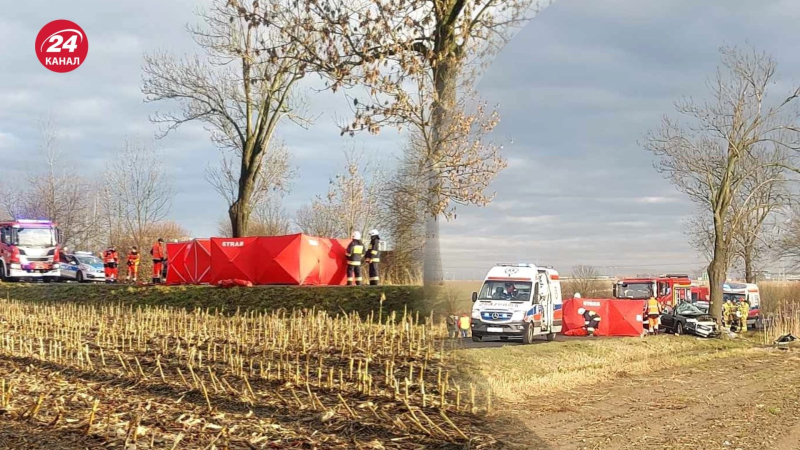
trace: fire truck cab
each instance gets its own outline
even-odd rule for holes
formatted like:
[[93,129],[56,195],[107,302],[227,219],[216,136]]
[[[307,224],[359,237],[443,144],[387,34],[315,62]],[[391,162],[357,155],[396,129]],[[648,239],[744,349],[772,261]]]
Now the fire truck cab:
[[58,250],[60,235],[56,224],[46,220],[31,220],[20,219],[16,220],[0,222],[0,278],[4,281],[28,280],[57,281],[60,277]]
[[613,286],[613,297],[619,299],[642,299],[646,300],[653,296],[664,306],[669,306],[673,307],[683,301],[687,301],[691,302],[693,298],[693,292],[699,292],[698,287],[692,285],[691,279],[685,274],[667,274],[652,278],[630,278],[617,281]]
[[526,263],[499,263],[490,269],[479,292],[472,292],[473,303],[471,327],[472,339],[477,342],[488,336],[498,336],[502,341],[511,338],[522,338],[523,343],[531,344],[536,336],[544,336],[550,342],[562,329],[562,299],[560,283],[557,271],[551,268],[539,267]]

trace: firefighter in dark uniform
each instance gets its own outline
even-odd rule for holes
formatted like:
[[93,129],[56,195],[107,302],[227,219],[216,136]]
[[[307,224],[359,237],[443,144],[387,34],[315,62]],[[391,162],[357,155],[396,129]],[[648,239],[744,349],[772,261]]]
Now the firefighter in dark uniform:
[[380,280],[378,266],[380,259],[379,247],[380,239],[378,230],[374,229],[368,233],[370,237],[370,242],[365,259],[368,265],[369,277],[369,285],[379,285]]
[[597,312],[588,310],[582,307],[577,310],[578,314],[582,315],[584,320],[584,326],[586,329],[589,336],[594,336],[595,332],[599,326],[601,318]]
[[352,235],[352,240],[346,249],[347,265],[347,285],[362,285],[361,263],[365,252],[364,244],[361,241],[361,232],[355,231]]

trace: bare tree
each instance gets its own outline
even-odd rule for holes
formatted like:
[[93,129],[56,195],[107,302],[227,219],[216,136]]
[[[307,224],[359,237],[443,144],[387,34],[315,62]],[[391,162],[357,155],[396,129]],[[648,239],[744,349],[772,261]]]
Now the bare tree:
[[126,139],[120,152],[109,162],[104,178],[105,187],[102,200],[111,241],[116,237],[124,236],[142,249],[150,243],[150,230],[164,219],[170,210],[173,188],[162,168],[158,152],[153,148],[136,139]]
[[[427,188],[423,174],[419,171],[419,149],[409,148],[405,152],[396,172],[388,182],[382,197],[386,214],[386,226],[389,240],[393,243],[391,255],[384,267],[385,277],[397,284],[413,284],[422,279],[423,262],[425,239],[426,199],[425,192]],[[415,142],[411,139],[406,145],[414,146]]]
[[439,243],[439,220],[448,210],[449,202],[483,205],[492,199],[483,190],[505,165],[496,150],[471,134],[479,128],[489,132],[497,120],[496,113],[486,113],[485,106],[467,108],[470,84],[506,41],[531,15],[536,0],[411,0],[398,2],[393,0],[354,1],[348,0],[304,0],[291,7],[269,10],[250,19],[254,26],[284,24],[285,33],[304,45],[303,61],[308,62],[331,80],[331,89],[355,85],[366,87],[366,99],[354,98],[355,120],[342,126],[342,134],[365,130],[376,134],[384,124],[409,125],[423,137],[425,158],[421,165],[426,174],[426,211],[425,282],[429,285],[440,284],[442,277]]
[[[656,168],[711,217],[713,242],[708,270],[711,294],[711,313],[718,321],[721,317],[722,299],[721,287],[725,280],[735,237],[742,224],[758,207],[755,198],[763,190],[782,180],[771,178],[763,179],[748,187],[748,183],[759,178],[754,174],[767,168],[791,169],[789,155],[800,149],[795,124],[798,114],[790,109],[800,92],[800,87],[782,101],[774,105],[765,104],[766,91],[774,76],[776,64],[767,54],[753,52],[746,53],[734,48],[721,48],[723,69],[718,70],[716,79],[709,83],[713,96],[713,101],[699,103],[686,99],[676,104],[678,112],[690,121],[684,124],[665,117],[660,129],[648,135],[645,147],[659,158]],[[787,159],[779,159],[782,153]]]
[[570,278],[565,287],[570,290],[572,294],[579,293],[586,298],[594,298],[602,289],[601,284],[598,279],[599,274],[596,268],[592,266],[583,265],[579,265],[572,268],[572,273]]
[[296,225],[305,233],[324,236],[350,236],[355,230],[365,235],[371,228],[379,228],[383,223],[384,217],[381,200],[382,189],[385,183],[385,173],[381,167],[364,158],[362,153],[351,150],[345,152],[345,171],[330,179],[330,187],[326,196],[317,196],[310,206],[298,210]]
[[[289,192],[292,178],[296,175],[296,171],[291,165],[291,157],[287,147],[281,142],[272,140],[271,147],[263,158],[254,183],[248,206],[251,213],[255,214],[257,207],[262,209]],[[207,166],[206,171],[206,179],[225,200],[230,208],[235,204],[238,197],[240,173],[241,168],[238,162],[241,153],[238,149],[231,152],[226,150],[222,150],[221,164],[217,166]]]
[[[285,235],[291,232],[292,224],[291,219],[281,204],[282,195],[275,193],[271,193],[260,199],[252,209],[251,223],[248,228],[248,236],[272,236]],[[229,220],[225,219],[220,222],[218,229],[219,236],[228,237],[232,237],[231,225]]]
[[60,144],[60,131],[56,120],[51,116],[39,122],[41,140],[38,148],[45,170],[31,175],[27,180],[11,183],[3,187],[2,198],[3,205],[10,216],[17,218],[41,218],[57,222],[62,236],[62,245],[83,247],[93,241],[98,230],[94,200],[90,193],[94,191],[94,186],[83,177],[77,174],[62,157],[62,148]]
[[229,212],[233,236],[247,235],[253,195],[257,196],[265,157],[269,153],[274,133],[280,123],[285,118],[301,124],[308,122],[300,116],[302,106],[292,94],[293,88],[305,75],[307,65],[297,58],[302,46],[283,38],[280,26],[262,27],[252,26],[249,20],[265,11],[271,11],[274,2],[240,4],[234,1],[214,0],[212,8],[201,15],[205,26],[190,28],[191,35],[208,57],[205,61],[197,57],[179,60],[164,54],[147,55],[145,59],[143,92],[147,101],[173,100],[182,106],[181,113],[156,115],[153,121],[168,125],[162,136],[186,122],[197,120],[205,124],[215,144],[229,152],[239,165],[236,171],[234,160],[223,163],[223,173],[237,176],[235,199],[230,203]]

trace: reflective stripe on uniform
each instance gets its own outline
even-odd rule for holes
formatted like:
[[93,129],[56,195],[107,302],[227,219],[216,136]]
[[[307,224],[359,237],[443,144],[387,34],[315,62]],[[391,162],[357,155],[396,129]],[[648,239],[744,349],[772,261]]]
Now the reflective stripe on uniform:
[[380,279],[380,277],[376,277],[378,276],[374,277],[370,277],[369,280],[372,281],[376,281]]
[[380,259],[378,258],[373,258],[369,260],[371,261],[370,262],[376,263],[380,262]]
[[348,265],[355,266],[359,266],[361,265],[361,261],[347,261]]
[[364,279],[361,277],[356,277],[355,280],[357,281],[361,281]]
[[363,252],[364,247],[361,245],[355,245],[353,248],[353,254],[362,254]]

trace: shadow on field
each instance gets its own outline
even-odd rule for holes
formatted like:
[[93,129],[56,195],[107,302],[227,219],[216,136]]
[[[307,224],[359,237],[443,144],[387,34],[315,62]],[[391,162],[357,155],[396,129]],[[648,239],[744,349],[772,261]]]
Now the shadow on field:
[[3,419],[0,423],[0,450],[11,450],[56,448],[60,450],[72,450],[99,449],[106,448],[102,441],[84,435],[78,430],[48,428],[44,426]]
[[[552,446],[539,437],[535,430],[531,429],[523,420],[525,411],[517,406],[510,408],[502,404],[494,404],[493,409],[493,416],[485,421],[480,427],[480,431],[491,435],[498,440],[500,444],[499,449],[516,450],[526,449],[535,450],[553,450]],[[448,350],[462,350],[488,348],[501,348],[505,346],[518,346],[523,345],[521,340],[509,340],[491,339],[480,342],[474,342],[469,338],[446,339],[445,345]],[[465,352],[463,357],[457,362],[467,368],[471,367],[470,352]],[[482,389],[489,389],[488,384],[479,382]],[[542,338],[541,342],[535,340],[534,344],[549,343]],[[464,384],[469,384],[472,380],[463,379]],[[455,375],[457,381],[459,375]],[[560,341],[565,339],[556,339]]]
[[[326,429],[318,419],[320,415],[316,410],[307,410],[292,403],[284,404],[271,397],[265,397],[254,404],[250,404],[231,394],[227,395],[208,392],[208,397],[215,410],[229,414],[247,414],[250,410],[258,417],[268,417],[278,423],[286,430],[290,430],[302,437],[309,427],[324,433],[336,434],[345,439],[369,440],[378,438],[404,440],[408,437],[380,421],[362,420],[352,423],[346,427],[332,430]],[[1,359],[8,362],[49,372],[56,372],[74,381],[100,384],[107,388],[118,388],[139,395],[162,398],[189,404],[200,410],[207,408],[206,398],[200,390],[166,384],[156,377],[151,377],[146,381],[116,374],[91,370],[85,370],[57,363],[26,357],[4,355]],[[423,438],[421,443],[427,448],[443,450],[458,450],[465,447],[460,443],[427,440]],[[276,393],[284,383],[262,380],[251,380],[252,387],[257,391],[265,387]],[[323,398],[331,393],[314,386],[308,386],[311,391]],[[39,447],[3,447],[2,436],[0,434],[0,449],[43,448]],[[356,396],[350,399],[356,401],[369,399]],[[532,447],[503,447],[497,448],[528,448]],[[142,366],[150,368],[143,359]],[[483,431],[483,427],[478,425],[479,431]],[[87,448],[85,445],[75,448]],[[272,404],[263,403],[271,400]],[[61,447],[67,449],[73,447]]]

